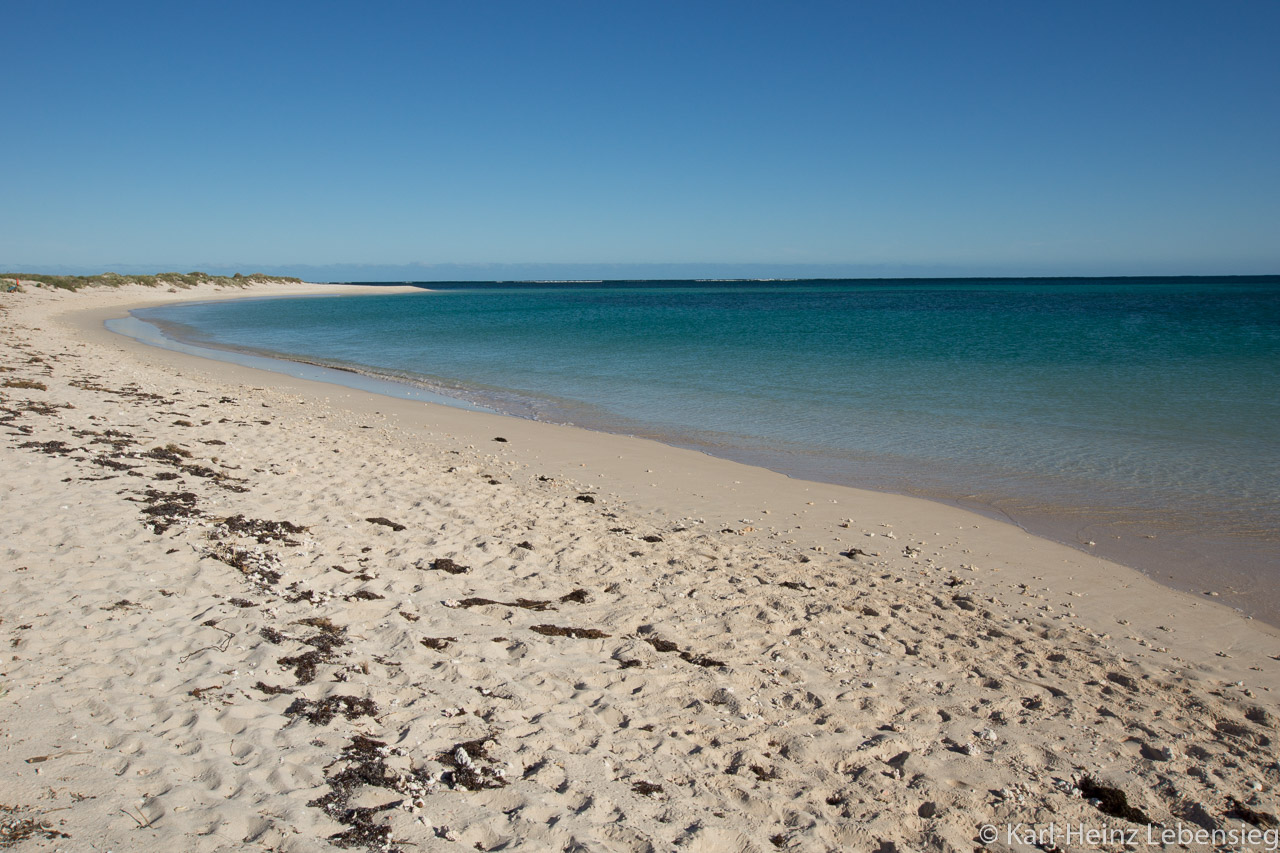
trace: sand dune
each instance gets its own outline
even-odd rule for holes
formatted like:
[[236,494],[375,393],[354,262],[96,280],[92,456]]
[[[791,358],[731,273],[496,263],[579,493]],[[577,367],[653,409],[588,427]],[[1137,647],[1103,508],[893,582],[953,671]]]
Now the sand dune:
[[[147,348],[101,330],[102,317],[146,301],[243,295],[200,288],[169,295],[136,288],[73,294],[38,290],[0,295],[0,462],[0,636],[9,651],[0,669],[0,839],[30,850],[622,850],[1033,850],[1055,832],[1057,849],[1120,849],[1131,831],[1137,848],[1180,849],[1176,833],[1218,833],[1230,848],[1275,849],[1280,637],[1206,597],[1179,594],[1125,569],[956,508],[801,481],[649,442],[391,399]],[[1064,837],[1067,830],[1109,832],[1106,844]]]

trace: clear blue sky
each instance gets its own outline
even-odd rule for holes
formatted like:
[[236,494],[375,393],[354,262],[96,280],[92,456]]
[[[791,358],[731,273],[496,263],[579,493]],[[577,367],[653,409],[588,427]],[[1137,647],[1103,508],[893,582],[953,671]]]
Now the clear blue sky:
[[4,5],[0,82],[0,269],[42,271],[268,270],[331,278],[475,273],[479,277],[592,277],[601,270],[625,274],[807,270],[830,274],[1069,274],[1280,273],[1280,3],[1275,0],[832,2],[481,2],[75,2],[11,0]]

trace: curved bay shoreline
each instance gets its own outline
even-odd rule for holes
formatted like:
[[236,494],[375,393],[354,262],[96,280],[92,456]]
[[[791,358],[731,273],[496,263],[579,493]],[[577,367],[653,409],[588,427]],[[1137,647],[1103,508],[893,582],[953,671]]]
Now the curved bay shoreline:
[[5,668],[3,799],[49,831],[135,848],[326,850],[333,834],[367,847],[599,849],[973,849],[981,824],[1132,824],[1097,807],[1111,788],[1161,826],[1259,827],[1274,819],[1280,635],[1212,601],[1162,587],[1136,572],[960,509],[921,500],[814,483],[648,441],[385,397],[151,348],[105,331],[101,322],[145,301],[307,292],[293,285],[159,294],[145,289],[5,294],[3,367],[5,584],[1,628],[14,651]]

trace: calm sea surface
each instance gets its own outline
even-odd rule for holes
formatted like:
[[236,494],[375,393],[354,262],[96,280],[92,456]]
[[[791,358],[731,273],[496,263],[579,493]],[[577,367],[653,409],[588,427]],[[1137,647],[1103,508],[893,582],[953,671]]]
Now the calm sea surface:
[[1280,594],[1280,278],[1259,279],[733,282],[622,282],[595,284],[437,284],[418,294],[222,302],[151,309],[135,315],[185,342],[359,369],[518,416],[653,437],[813,479],[939,498],[1012,519],[1029,529],[1121,559],[1175,585],[1215,584],[1251,596]]

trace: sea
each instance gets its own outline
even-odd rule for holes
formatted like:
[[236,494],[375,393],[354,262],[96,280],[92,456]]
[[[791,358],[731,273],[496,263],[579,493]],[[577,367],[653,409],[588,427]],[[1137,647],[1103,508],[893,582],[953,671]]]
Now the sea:
[[413,294],[385,294],[372,282],[366,295],[189,303],[136,311],[120,331],[222,357],[252,357],[284,371],[321,370],[321,378],[395,394],[603,431],[642,436],[769,468],[800,478],[923,497],[962,506],[1145,571],[1157,580],[1201,594],[1216,591],[1225,602],[1275,623],[1280,612],[1280,281],[1280,276],[1209,278],[520,282],[430,282]]

